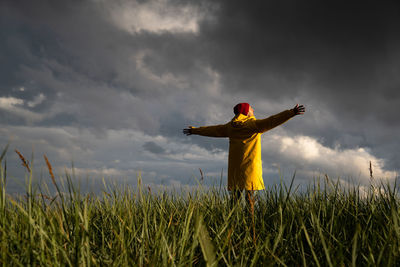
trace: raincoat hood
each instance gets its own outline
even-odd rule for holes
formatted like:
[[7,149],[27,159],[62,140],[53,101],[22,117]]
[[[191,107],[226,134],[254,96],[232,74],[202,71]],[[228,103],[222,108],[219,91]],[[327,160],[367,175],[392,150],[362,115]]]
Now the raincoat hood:
[[245,126],[247,122],[252,121],[250,120],[255,120],[255,117],[253,116],[248,116],[241,114],[237,114],[231,121],[231,126],[237,128],[241,128]]

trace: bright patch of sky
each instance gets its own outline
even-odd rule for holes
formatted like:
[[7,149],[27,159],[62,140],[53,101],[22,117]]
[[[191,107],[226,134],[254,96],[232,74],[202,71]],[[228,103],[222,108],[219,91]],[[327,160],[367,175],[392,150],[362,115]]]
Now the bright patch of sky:
[[186,32],[191,33],[198,33],[198,22],[202,17],[203,15],[199,13],[195,6],[188,5],[182,6],[178,6],[170,5],[169,1],[164,0],[158,1],[150,0],[152,1],[145,1],[140,3],[135,1],[128,2],[123,5],[115,5],[111,12],[111,17],[116,25],[133,34],[142,31],[146,31],[158,33],[167,32],[178,33],[182,33]]

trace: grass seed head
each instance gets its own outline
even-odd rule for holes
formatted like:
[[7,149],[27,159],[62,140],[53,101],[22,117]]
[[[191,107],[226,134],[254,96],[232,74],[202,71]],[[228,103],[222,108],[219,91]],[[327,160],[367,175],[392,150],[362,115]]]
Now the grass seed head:
[[31,172],[31,170],[29,166],[29,163],[17,149],[15,149],[15,151],[19,156],[20,160],[21,158],[22,164],[28,171],[29,172]]
[[53,184],[56,185],[55,178],[52,168],[52,166],[49,161],[46,155],[44,155],[44,158],[46,162],[49,172],[50,175],[52,180]]

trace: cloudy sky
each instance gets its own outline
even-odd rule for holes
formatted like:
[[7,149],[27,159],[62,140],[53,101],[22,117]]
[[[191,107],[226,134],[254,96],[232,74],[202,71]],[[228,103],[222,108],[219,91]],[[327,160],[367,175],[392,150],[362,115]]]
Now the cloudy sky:
[[187,1],[173,0],[135,1],[131,0],[43,1],[10,1],[0,2],[0,143],[3,148],[8,142],[7,165],[10,191],[22,190],[24,171],[14,150],[18,148],[28,159],[33,153],[36,176],[48,179],[43,154],[47,155],[59,176],[73,164],[77,176],[84,177],[94,186],[100,184],[103,176],[119,184],[136,184],[137,174],[141,173],[144,184],[166,186],[195,185],[202,168],[207,184],[219,183],[222,169],[224,184],[226,177],[228,140],[196,136],[186,137],[180,131],[188,125],[200,126],[225,123],[233,117],[232,107],[239,102],[249,102],[254,108],[256,118],[263,118],[293,107],[296,103],[305,104],[307,112],[264,134],[262,138],[264,178],[266,185],[273,185],[281,177],[288,181],[296,170],[297,184],[306,184],[322,174],[362,184],[369,183],[369,164],[371,160],[375,178],[394,179],[400,167],[400,120],[398,116],[400,101],[400,5],[390,1],[252,1]]

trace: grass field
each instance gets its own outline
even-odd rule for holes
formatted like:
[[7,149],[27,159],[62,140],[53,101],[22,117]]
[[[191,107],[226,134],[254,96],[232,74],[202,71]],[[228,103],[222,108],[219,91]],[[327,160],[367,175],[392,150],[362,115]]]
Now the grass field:
[[[57,188],[58,193],[51,196],[32,187],[30,172],[27,171],[27,182],[26,193],[20,197],[10,197],[4,187],[7,178],[4,167],[1,168],[0,221],[1,262],[3,266],[191,266],[231,266],[235,265],[246,266],[355,266],[387,266],[400,264],[400,227],[399,198],[394,186],[381,185],[363,193],[358,187],[345,188],[327,178],[309,185],[306,191],[296,192],[291,186],[280,185],[261,192],[248,204],[243,200],[232,204],[227,193],[217,188],[204,190],[201,186],[192,192],[170,193],[154,193],[148,188],[139,185],[136,189],[128,187],[109,187],[100,195],[89,194],[81,195],[74,187],[70,176],[55,178],[49,162],[49,185]],[[64,188],[59,182],[64,179]]]

